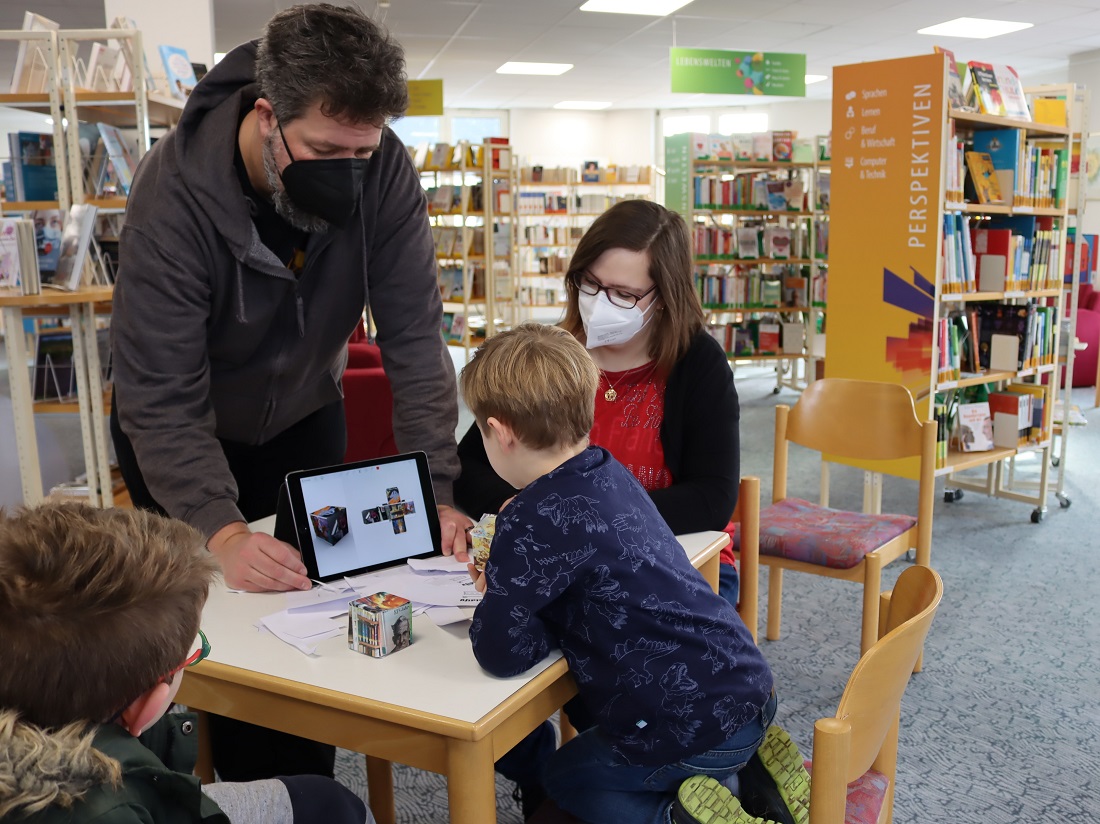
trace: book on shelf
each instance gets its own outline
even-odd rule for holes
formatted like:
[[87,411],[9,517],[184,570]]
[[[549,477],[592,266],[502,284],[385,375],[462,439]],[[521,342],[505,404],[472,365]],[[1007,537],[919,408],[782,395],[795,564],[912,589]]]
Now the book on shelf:
[[1059,97],[1047,97],[1037,96],[1032,99],[1033,117],[1034,122],[1065,128],[1068,124],[1068,115],[1066,99]]
[[740,259],[756,259],[760,257],[760,251],[759,230],[754,227],[738,227],[736,230],[737,246],[737,254]]
[[773,152],[774,148],[772,134],[771,132],[760,132],[752,134],[752,160],[764,162],[769,162],[773,160]]
[[58,199],[58,191],[56,161],[54,152],[53,135],[22,131],[8,134],[10,156],[11,180],[11,190],[7,199],[15,201],[50,201]]
[[186,100],[198,82],[195,76],[194,69],[187,53],[184,49],[175,46],[161,45],[157,47],[165,69],[169,94],[181,100]]
[[530,182],[537,183],[542,182],[543,178],[543,166],[539,165],[535,165],[530,168],[529,179]]
[[1027,445],[1030,439],[1032,419],[1031,404],[1031,395],[1012,392],[993,392],[988,395],[988,403],[994,423],[994,444],[999,447],[1014,448]]
[[[48,52],[43,48],[40,40],[19,40],[10,89],[11,94],[25,94],[42,93],[47,91],[49,68]],[[27,10],[24,14],[22,31],[34,32],[59,31],[60,24],[48,18]]]
[[991,156],[987,153],[976,151],[967,151],[965,157],[972,184],[979,203],[984,204],[1000,204],[1004,202],[997,174]]
[[789,130],[775,130],[771,132],[772,138],[772,159],[776,161],[785,162],[792,161],[794,141],[797,133]]
[[976,452],[989,451],[994,448],[993,437],[994,433],[993,422],[988,401],[972,403],[958,403],[956,410],[956,428],[954,440],[959,452]]
[[59,209],[37,210],[30,215],[34,226],[38,268],[40,273],[54,273],[57,269],[61,254],[64,220]]
[[206,64],[197,62],[192,62],[191,65],[196,81],[201,81],[208,72],[208,68]]
[[934,52],[947,56],[948,64],[948,83],[947,87],[950,109],[963,110],[967,108],[966,100],[963,91],[963,85],[953,51],[935,45]]
[[991,129],[989,130],[976,130],[973,135],[973,151],[988,154],[996,173],[1000,190],[1007,203],[1011,203],[1013,195],[1016,191],[1017,164],[1020,156],[1022,132],[1017,129]]
[[787,226],[769,225],[764,227],[762,235],[762,241],[765,256],[774,259],[789,259],[791,255],[791,230]]
[[1016,70],[1010,66],[1002,64],[991,64],[1004,108],[1004,114],[1009,117],[1020,120],[1031,121],[1032,117],[1020,78]]
[[597,161],[593,160],[589,160],[584,163],[582,174],[582,182],[589,183],[598,183],[600,179],[599,165]]
[[22,286],[22,252],[20,242],[19,219],[0,218],[0,288],[13,288]]
[[96,220],[97,207],[89,204],[77,204],[72,206],[64,227],[61,242],[61,250],[55,271],[48,277],[43,273],[42,285],[67,291],[75,291],[85,280],[90,281],[92,277],[86,277],[85,266]]
[[994,68],[991,64],[971,60],[968,64],[968,74],[970,82],[967,102],[983,114],[1005,116],[1006,109]]
[[945,469],[948,450],[948,438],[949,422],[948,405],[941,395],[935,395],[933,418],[936,426],[936,448],[935,453],[936,469]]
[[128,195],[131,187],[136,166],[129,142],[118,128],[112,125],[100,122],[96,124],[113,170],[115,174],[121,194]]
[[753,139],[751,134],[735,134],[730,137],[731,141],[733,160],[739,162],[751,161],[753,158]]
[[1004,387],[1003,392],[1028,396],[1030,400],[1030,424],[1027,437],[1029,443],[1038,443],[1045,439],[1045,433],[1049,432],[1052,418],[1050,407],[1047,403],[1047,391],[1045,386],[1035,384],[1009,383]]

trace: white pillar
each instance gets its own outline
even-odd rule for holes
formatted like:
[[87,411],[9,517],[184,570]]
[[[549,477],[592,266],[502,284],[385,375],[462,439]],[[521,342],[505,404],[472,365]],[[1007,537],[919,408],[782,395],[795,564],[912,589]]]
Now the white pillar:
[[[1082,127],[1087,132],[1100,133],[1100,49],[1071,54],[1069,58],[1068,80],[1077,84],[1085,86],[1090,92],[1090,122]],[[1100,202],[1090,201],[1087,205],[1083,226],[1085,232],[1096,233],[1100,230]]]
[[150,72],[158,81],[158,88],[164,87],[165,71],[158,46],[167,45],[185,49],[191,62],[205,64],[208,69],[214,66],[214,17],[212,0],[104,0],[105,15],[108,25],[118,16],[130,18],[142,35]]

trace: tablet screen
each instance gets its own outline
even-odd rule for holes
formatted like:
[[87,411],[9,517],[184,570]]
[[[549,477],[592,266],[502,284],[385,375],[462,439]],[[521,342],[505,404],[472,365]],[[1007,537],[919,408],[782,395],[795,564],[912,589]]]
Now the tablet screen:
[[299,545],[310,576],[325,580],[393,565],[415,557],[426,557],[439,552],[438,537],[438,518],[425,453],[409,453],[403,455],[289,474],[287,486]]

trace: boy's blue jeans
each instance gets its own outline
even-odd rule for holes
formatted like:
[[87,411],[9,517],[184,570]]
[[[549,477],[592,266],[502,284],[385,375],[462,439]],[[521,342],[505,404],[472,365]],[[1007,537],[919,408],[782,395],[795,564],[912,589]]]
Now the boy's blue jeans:
[[732,738],[713,750],[664,766],[632,766],[615,753],[596,727],[590,728],[556,751],[550,759],[544,773],[544,785],[547,792],[560,808],[591,824],[669,824],[671,804],[682,782],[692,775],[707,775],[722,781],[740,770],[763,742],[766,731],[776,713],[776,698],[774,692],[763,708],[762,717],[738,731]]

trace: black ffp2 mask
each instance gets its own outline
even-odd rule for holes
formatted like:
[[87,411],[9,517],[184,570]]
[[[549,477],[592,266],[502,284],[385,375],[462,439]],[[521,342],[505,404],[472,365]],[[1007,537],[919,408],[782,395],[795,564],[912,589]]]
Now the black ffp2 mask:
[[290,162],[280,174],[285,191],[294,204],[305,212],[320,218],[338,227],[343,227],[349,222],[359,199],[368,161],[361,158],[294,160],[280,125],[280,134]]

